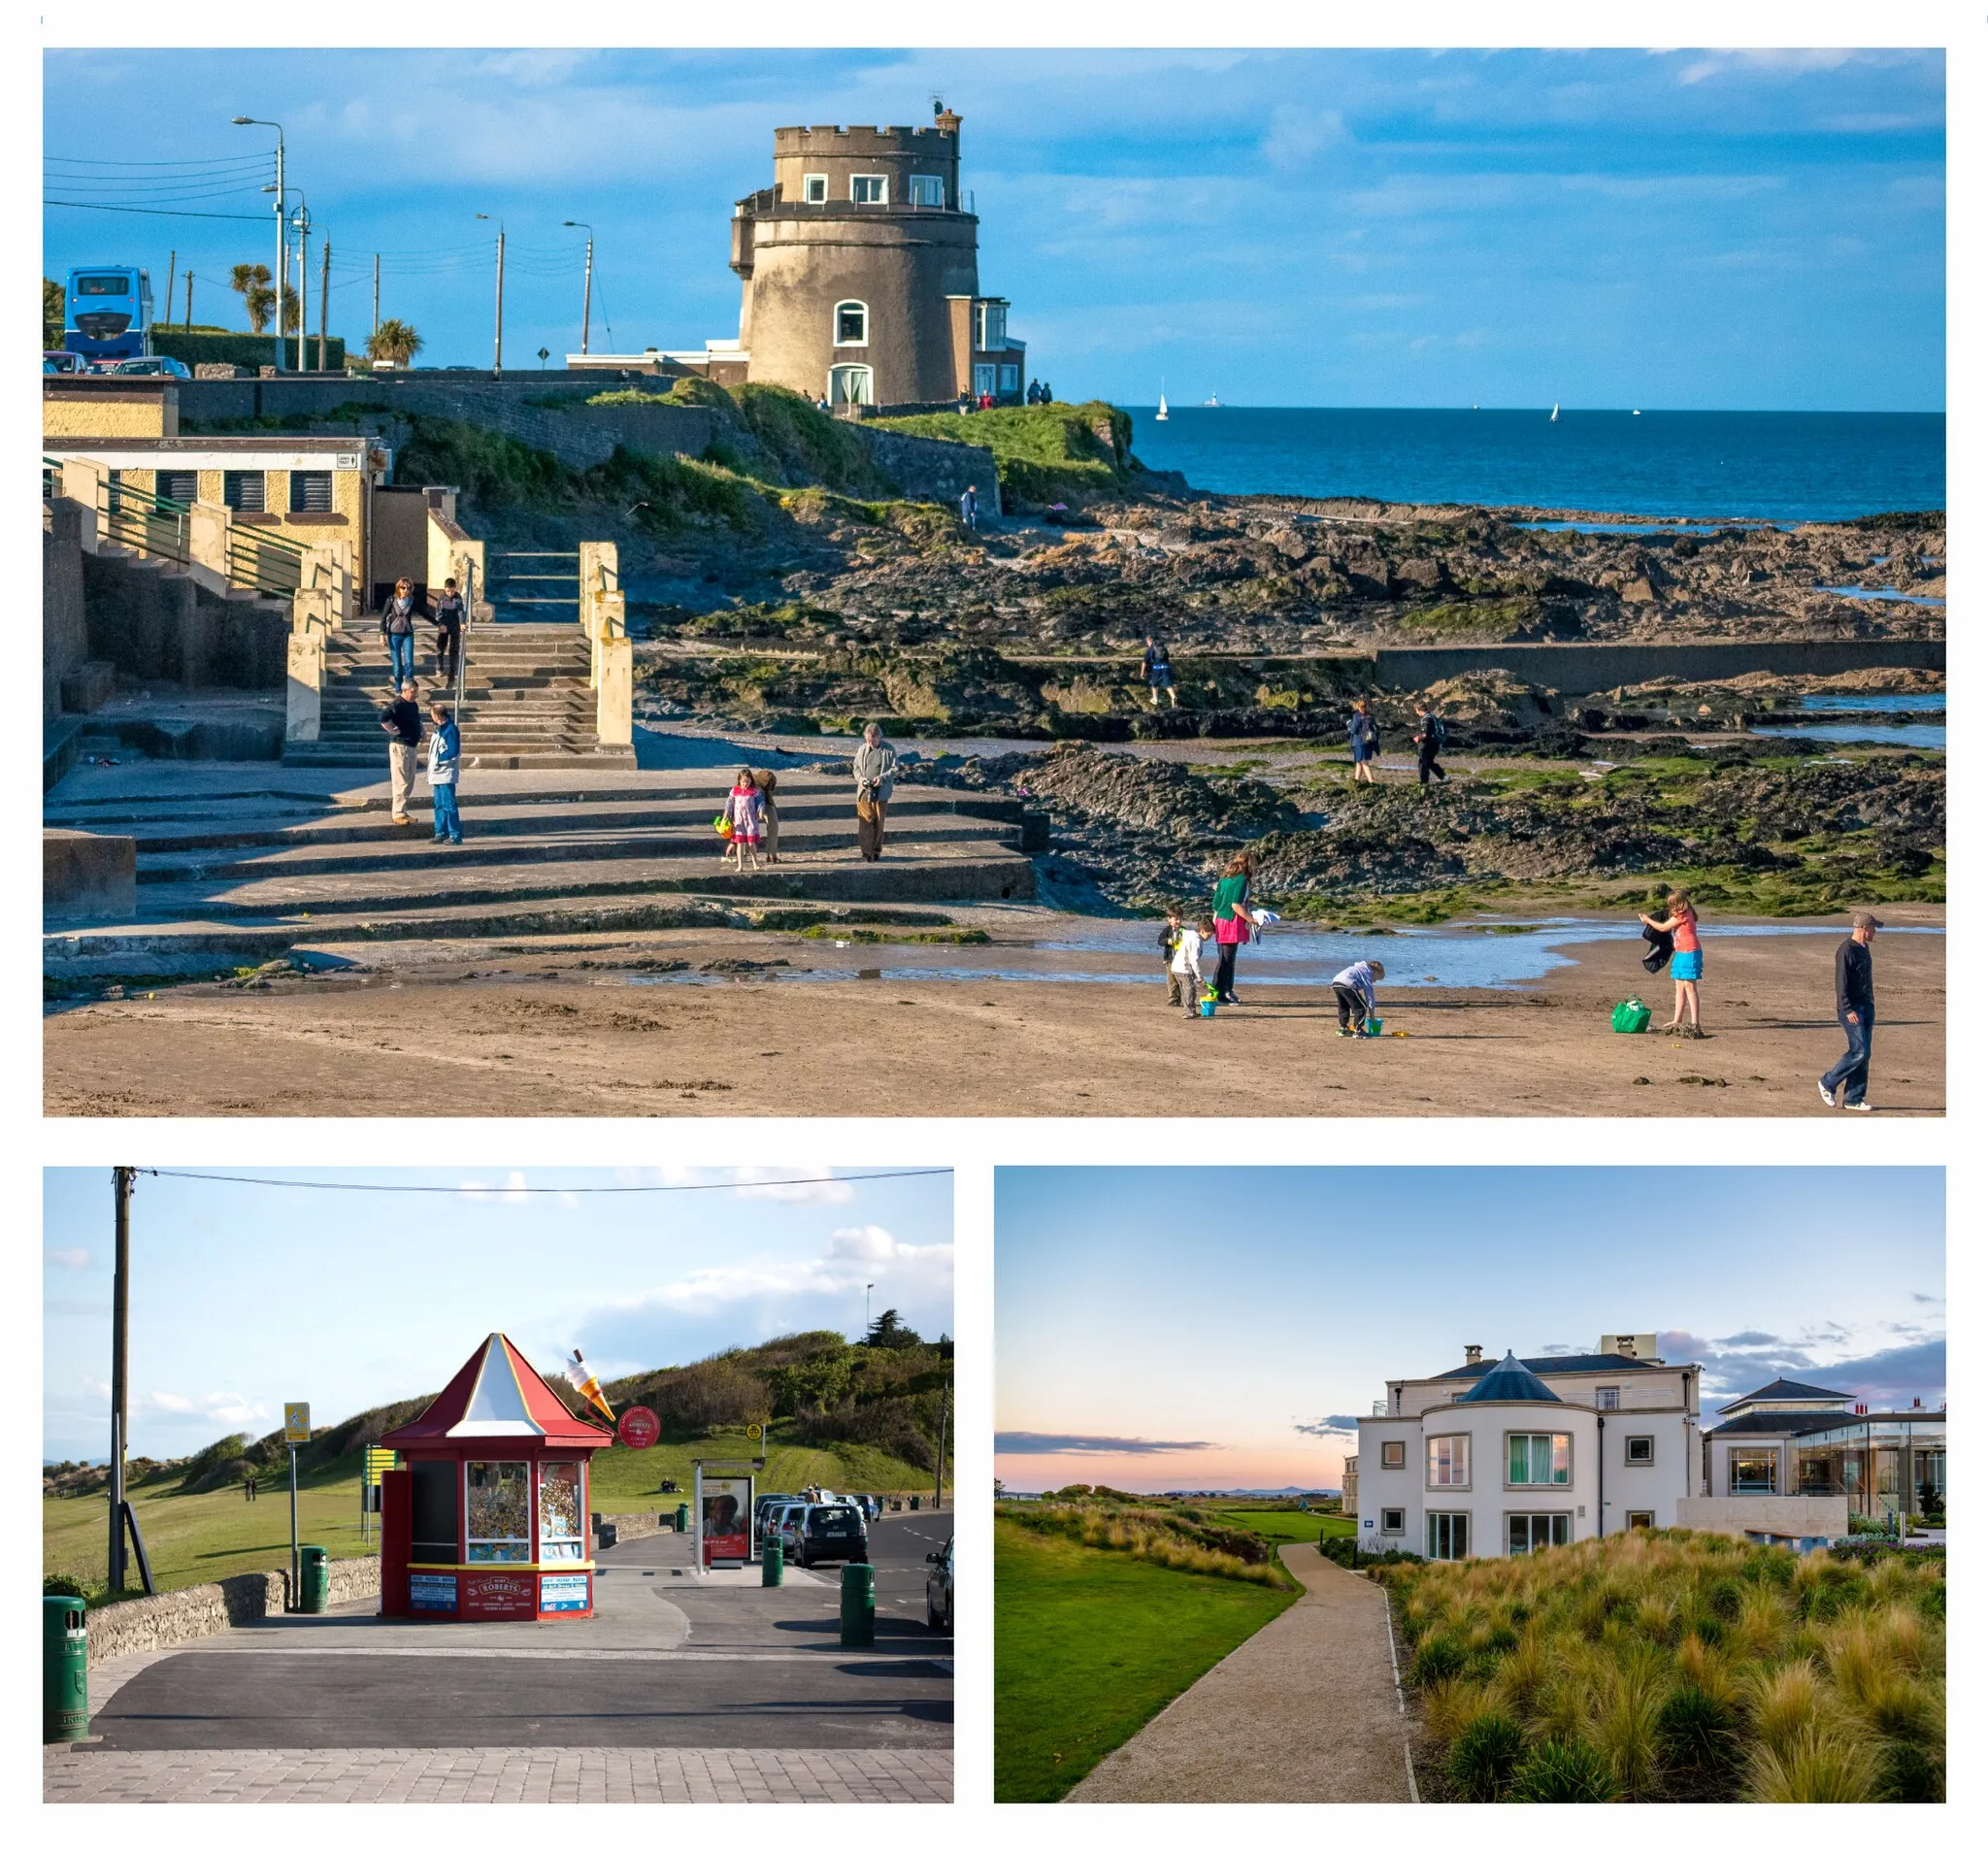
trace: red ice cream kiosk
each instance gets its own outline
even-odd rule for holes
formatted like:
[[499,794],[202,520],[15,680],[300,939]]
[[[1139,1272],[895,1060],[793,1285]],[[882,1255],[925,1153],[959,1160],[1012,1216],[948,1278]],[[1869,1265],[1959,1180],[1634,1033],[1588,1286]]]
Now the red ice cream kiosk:
[[588,1464],[593,1450],[611,1445],[612,1433],[574,1416],[505,1336],[493,1333],[421,1415],[380,1439],[402,1456],[402,1468],[382,1475],[381,1615],[461,1621],[580,1619],[593,1615],[593,1564],[589,1551]]

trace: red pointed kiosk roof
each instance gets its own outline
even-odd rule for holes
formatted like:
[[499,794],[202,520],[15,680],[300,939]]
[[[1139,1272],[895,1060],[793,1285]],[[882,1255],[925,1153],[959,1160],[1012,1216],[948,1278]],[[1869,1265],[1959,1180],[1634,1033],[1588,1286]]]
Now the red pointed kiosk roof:
[[421,1444],[485,1439],[537,1439],[559,1446],[608,1446],[613,1435],[573,1415],[506,1336],[493,1332],[419,1417],[381,1437],[379,1446],[418,1450]]

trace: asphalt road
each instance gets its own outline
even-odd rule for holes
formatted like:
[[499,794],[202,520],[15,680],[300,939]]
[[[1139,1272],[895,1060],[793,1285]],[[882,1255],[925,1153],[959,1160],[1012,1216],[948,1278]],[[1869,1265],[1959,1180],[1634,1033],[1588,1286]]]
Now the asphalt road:
[[924,1628],[924,1556],[950,1535],[950,1512],[888,1517],[871,1528],[878,1608],[875,1644],[845,1650],[839,1640],[839,1571],[790,1571],[781,1589],[761,1589],[758,1569],[694,1575],[687,1539],[667,1536],[632,1540],[601,1554],[594,1621],[543,1624],[382,1622],[363,1603],[324,1616],[271,1620],[158,1656],[118,1685],[92,1721],[103,1750],[416,1748],[531,1745],[573,1747],[950,1749],[952,1721],[951,1641]]

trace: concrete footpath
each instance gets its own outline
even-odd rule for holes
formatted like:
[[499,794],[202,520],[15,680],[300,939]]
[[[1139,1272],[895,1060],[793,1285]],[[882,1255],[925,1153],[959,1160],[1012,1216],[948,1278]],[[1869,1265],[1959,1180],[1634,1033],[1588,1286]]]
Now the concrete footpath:
[[1401,1705],[1390,1647],[1384,1593],[1373,1581],[1326,1562],[1311,1544],[1289,1544],[1279,1554],[1306,1591],[1302,1599],[1224,1659],[1097,1768],[1065,1798],[1071,1802],[1408,1802],[1416,1800],[1407,1755],[1412,1729]]

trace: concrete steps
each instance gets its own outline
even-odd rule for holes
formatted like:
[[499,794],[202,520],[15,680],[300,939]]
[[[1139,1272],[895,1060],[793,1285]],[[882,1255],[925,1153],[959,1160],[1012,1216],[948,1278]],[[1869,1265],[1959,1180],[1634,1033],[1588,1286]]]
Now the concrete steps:
[[393,939],[653,930],[682,925],[688,896],[726,908],[767,902],[860,905],[1035,902],[1034,851],[1046,846],[1044,820],[1011,799],[904,785],[893,805],[884,861],[860,860],[847,780],[790,771],[781,777],[781,862],[742,876],[723,868],[712,822],[726,778],[709,774],[619,775],[587,791],[511,780],[465,795],[463,845],[433,843],[426,787],[418,787],[413,823],[393,825],[381,787],[332,793],[268,788],[214,787],[49,805],[49,824],[134,838],[138,853],[138,915],[125,932],[142,936],[214,929]]
[[[501,624],[474,625],[466,641],[464,685],[458,713],[465,762],[471,768],[526,769],[554,767],[580,757],[609,765],[633,766],[630,747],[602,747],[595,727],[595,695],[587,684],[590,657],[585,639],[573,624]],[[286,745],[284,763],[301,766],[374,766],[381,762],[383,741],[379,718],[389,694],[390,661],[384,641],[370,617],[329,640],[318,741]],[[436,685],[432,628],[416,631],[415,677],[424,700]]]

